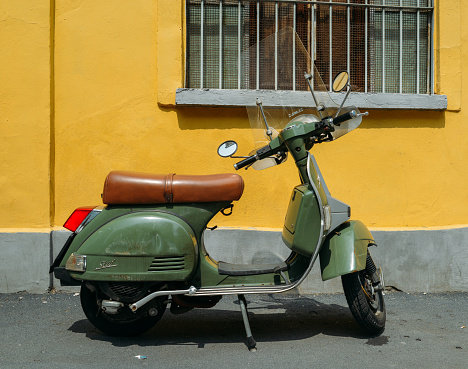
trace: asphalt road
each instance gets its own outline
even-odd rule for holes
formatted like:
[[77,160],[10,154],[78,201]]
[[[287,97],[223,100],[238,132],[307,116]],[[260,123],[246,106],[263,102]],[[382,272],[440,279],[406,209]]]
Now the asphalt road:
[[385,295],[388,313],[386,330],[381,336],[372,338],[363,336],[347,307],[344,295],[331,295],[299,296],[291,295],[247,296],[251,326],[259,350],[253,354],[245,346],[244,329],[238,303],[233,297],[225,297],[212,309],[196,309],[182,315],[172,315],[168,309],[160,322],[152,329],[141,336],[130,338],[116,338],[103,335],[88,322],[81,310],[79,296],[62,293],[42,295],[20,294],[0,294],[0,368],[138,368],[142,367],[167,368],[288,368],[468,368],[468,293],[428,294],[408,294],[401,292],[390,292]]

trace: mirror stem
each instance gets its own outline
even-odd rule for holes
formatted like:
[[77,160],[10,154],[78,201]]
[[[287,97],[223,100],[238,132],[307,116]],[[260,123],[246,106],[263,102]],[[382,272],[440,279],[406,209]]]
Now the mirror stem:
[[266,133],[270,141],[272,141],[272,132],[267,122],[266,117],[264,113],[262,105],[262,101],[258,98],[256,99],[256,103],[260,110],[263,118],[264,123],[266,127]]
[[314,102],[316,106],[318,112],[320,116],[320,119],[323,120],[323,116],[322,115],[321,110],[323,110],[323,105],[321,104],[319,105],[316,98],[315,93],[314,95],[312,84],[311,85],[312,74],[305,73],[304,76],[308,83],[310,91],[313,97]]
[[351,91],[351,87],[348,83],[347,86],[347,92],[344,99],[339,108],[337,112],[334,117],[335,119],[338,116],[343,106],[349,95]]

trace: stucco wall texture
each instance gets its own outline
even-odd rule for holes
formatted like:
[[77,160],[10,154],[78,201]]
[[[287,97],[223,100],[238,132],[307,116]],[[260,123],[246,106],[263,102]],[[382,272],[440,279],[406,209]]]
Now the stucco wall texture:
[[50,190],[49,190],[51,108],[50,27],[50,7],[48,1],[25,0],[27,1],[0,1],[0,135],[1,139],[0,152],[0,228],[38,228],[50,226]]
[[[100,205],[103,183],[108,172],[116,169],[159,173],[204,174],[233,171],[234,160],[218,158],[216,148],[224,140],[235,139],[240,145],[239,154],[248,154],[252,148],[252,139],[246,112],[240,108],[199,108],[175,106],[175,90],[184,86],[184,0],[142,0],[2,0],[0,6],[0,223],[1,243],[11,258],[0,256],[1,265],[10,265],[28,250],[27,233],[40,243],[44,253],[57,251],[48,243],[51,230],[58,230],[73,210],[79,206]],[[467,159],[468,103],[463,97],[468,88],[468,34],[468,3],[460,0],[436,0],[434,39],[435,47],[435,92],[448,97],[448,109],[444,111],[371,110],[359,129],[335,142],[319,145],[312,150],[333,196],[351,205],[353,218],[362,220],[371,230],[392,231],[455,231],[468,225]],[[294,163],[288,161],[283,165],[262,171],[239,171],[245,181],[245,191],[230,217],[217,216],[210,225],[248,229],[279,230],[282,226],[292,188],[299,183]],[[40,275],[36,279],[41,286],[48,280]],[[22,245],[17,253],[13,252],[15,242]],[[41,263],[46,265],[49,255],[43,254]],[[422,250],[425,237],[419,237]]]
[[[0,69],[2,77],[0,100],[2,136],[0,172],[1,198],[0,227],[9,229],[59,227],[75,207],[82,205],[100,204],[103,181],[109,170],[117,169],[152,172],[201,174],[233,171],[233,160],[217,158],[216,148],[224,139],[237,139],[241,153],[248,153],[252,147],[247,114],[241,108],[187,108],[174,106],[176,88],[183,87],[184,55],[184,1],[132,1],[21,1],[6,0],[0,4],[0,27],[2,34]],[[436,227],[468,224],[466,183],[468,175],[465,162],[468,158],[466,110],[462,86],[467,86],[466,62],[468,27],[460,21],[468,12],[468,4],[458,1],[437,1],[436,6],[435,50],[436,92],[448,95],[448,110],[443,112],[425,111],[371,111],[358,130],[336,142],[320,145],[312,150],[334,196],[352,205],[353,217],[363,220],[369,227]],[[298,183],[293,163],[259,172],[251,170],[240,172],[246,181],[246,190],[232,217],[215,219],[220,226],[281,228],[291,189]]]

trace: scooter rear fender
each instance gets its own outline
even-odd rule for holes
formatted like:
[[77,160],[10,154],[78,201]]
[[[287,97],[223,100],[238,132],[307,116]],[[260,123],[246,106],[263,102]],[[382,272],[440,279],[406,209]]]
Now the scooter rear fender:
[[365,269],[366,263],[367,249],[369,245],[374,245],[375,242],[371,233],[363,223],[357,220],[353,220],[344,223],[327,236],[322,247],[319,255],[322,275],[322,280],[325,281],[346,274]]

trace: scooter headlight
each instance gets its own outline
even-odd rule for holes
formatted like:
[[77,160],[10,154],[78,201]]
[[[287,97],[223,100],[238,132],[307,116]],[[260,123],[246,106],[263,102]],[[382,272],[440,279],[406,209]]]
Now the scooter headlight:
[[80,255],[73,253],[72,253],[68,259],[66,263],[65,269],[67,270],[74,271],[82,272],[86,271],[86,256],[84,255]]

